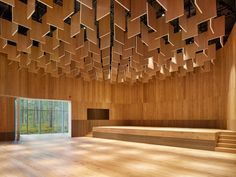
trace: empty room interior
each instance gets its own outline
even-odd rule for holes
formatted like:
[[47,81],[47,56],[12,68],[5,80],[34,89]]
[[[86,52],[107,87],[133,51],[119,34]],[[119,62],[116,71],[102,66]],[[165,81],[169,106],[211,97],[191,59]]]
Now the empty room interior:
[[230,0],[0,0],[0,177],[236,177],[236,11],[236,0]]

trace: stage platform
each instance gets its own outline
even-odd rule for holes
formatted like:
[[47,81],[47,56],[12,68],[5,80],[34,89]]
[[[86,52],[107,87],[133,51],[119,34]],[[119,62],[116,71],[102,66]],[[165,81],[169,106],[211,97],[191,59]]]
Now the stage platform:
[[217,129],[209,129],[187,128],[181,128],[159,127],[148,127],[126,126],[102,126],[98,127],[93,127],[93,137],[111,139],[128,141],[154,144],[188,148],[208,150],[215,150],[219,137],[220,133],[225,132],[230,132],[232,131]]

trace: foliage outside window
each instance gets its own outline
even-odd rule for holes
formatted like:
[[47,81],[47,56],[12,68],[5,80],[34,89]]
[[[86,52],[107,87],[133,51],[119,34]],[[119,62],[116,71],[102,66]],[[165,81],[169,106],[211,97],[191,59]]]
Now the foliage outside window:
[[21,99],[20,102],[20,130],[21,134],[34,134],[55,133],[68,133],[68,102],[58,101],[39,100],[25,99]]

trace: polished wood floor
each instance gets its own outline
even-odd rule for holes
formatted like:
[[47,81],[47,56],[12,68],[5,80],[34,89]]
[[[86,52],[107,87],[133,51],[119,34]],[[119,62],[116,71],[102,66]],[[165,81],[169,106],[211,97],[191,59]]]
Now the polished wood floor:
[[138,177],[223,177],[236,177],[236,155],[234,154],[209,151],[197,150],[164,146],[127,142],[86,137],[82,138],[63,138],[51,140],[37,140],[24,141],[18,144],[0,144],[0,177],[62,177]]

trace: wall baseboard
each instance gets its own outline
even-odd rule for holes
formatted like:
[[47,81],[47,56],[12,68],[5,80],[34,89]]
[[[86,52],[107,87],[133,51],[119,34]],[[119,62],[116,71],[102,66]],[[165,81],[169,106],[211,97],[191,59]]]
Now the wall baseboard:
[[1,142],[6,141],[14,141],[15,139],[15,132],[0,132],[0,141],[3,141]]

